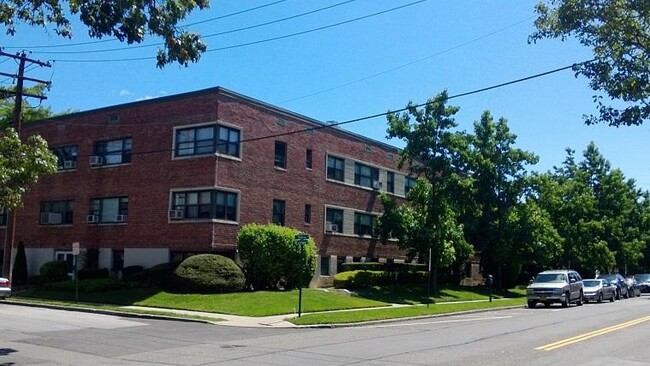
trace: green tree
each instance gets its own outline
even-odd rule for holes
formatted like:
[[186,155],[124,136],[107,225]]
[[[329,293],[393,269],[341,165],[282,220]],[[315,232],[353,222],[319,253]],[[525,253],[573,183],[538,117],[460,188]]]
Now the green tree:
[[143,42],[147,35],[162,38],[164,46],[157,52],[157,66],[161,67],[174,62],[187,66],[189,62],[196,62],[207,48],[198,34],[182,29],[177,24],[188,16],[191,10],[209,8],[209,0],[160,0],[116,1],[94,0],[89,1],[71,0],[50,0],[46,1],[34,0],[8,0],[0,2],[0,24],[6,26],[8,35],[16,35],[18,23],[25,23],[31,26],[47,28],[51,26],[56,34],[66,38],[72,38],[73,32],[71,21],[71,16],[78,16],[80,20],[88,29],[88,33],[92,38],[114,37],[120,41],[130,44]]
[[[519,242],[515,243],[512,239],[513,230],[508,227],[510,214],[520,204],[526,181],[526,166],[537,163],[538,158],[533,154],[514,147],[516,140],[516,135],[510,132],[505,117],[495,121],[488,110],[482,114],[480,121],[474,122],[474,134],[470,138],[469,168],[473,183],[473,202],[478,208],[478,215],[469,226],[468,235],[480,254],[484,275],[491,274],[495,275],[496,284],[499,289],[505,284],[512,284],[508,280],[504,283],[504,270],[508,270],[513,276],[519,274],[520,261],[521,257],[513,245],[519,246],[526,243]],[[519,220],[525,219],[528,215],[520,215]]]
[[640,125],[650,117],[650,2],[646,0],[550,0],[536,4],[537,17],[535,24],[537,31],[530,36],[529,41],[534,42],[544,38],[559,38],[563,40],[574,35],[583,45],[592,49],[594,57],[593,61],[574,65],[575,74],[583,75],[590,80],[592,90],[606,93],[610,99],[620,101],[617,106],[611,106],[609,102],[604,102],[601,94],[593,97],[598,106],[598,115],[585,116],[586,124],[605,122],[612,126],[633,125]]
[[302,246],[295,244],[295,237],[299,232],[293,229],[276,225],[247,224],[241,228],[237,237],[237,244],[242,263],[242,267],[249,285],[255,290],[276,289],[291,289],[300,286],[307,286],[316,269],[316,248],[313,238],[309,238],[308,243]]
[[[49,107],[37,106],[32,106],[24,100],[22,104],[21,119],[22,121],[27,122],[42,120],[55,115]],[[15,104],[13,100],[9,99],[0,99],[0,128],[3,129],[11,126],[14,122],[14,110]],[[24,92],[34,95],[44,95],[45,85],[40,84],[30,88],[25,88]],[[60,114],[72,113],[72,111],[68,111]],[[8,88],[12,91],[15,91],[15,88]]]
[[[406,163],[412,175],[420,177],[415,187],[407,193],[408,205],[395,212],[391,211],[397,204],[385,204],[386,215],[380,219],[380,228],[382,239],[386,240],[391,233],[401,235],[399,245],[413,255],[426,259],[431,249],[434,291],[437,291],[436,269],[451,264],[455,259],[471,255],[471,247],[466,243],[459,218],[458,201],[455,194],[460,187],[468,187],[468,180],[463,173],[464,161],[468,148],[468,137],[463,133],[452,130],[458,126],[453,117],[458,112],[458,107],[446,106],[448,95],[445,91],[430,99],[422,109],[411,102],[406,106],[406,112],[399,114],[389,113],[387,134],[389,138],[398,138],[406,142],[406,147],[401,151],[399,164],[400,168]],[[394,223],[387,222],[389,217],[402,217]],[[402,228],[394,228],[396,224]]]

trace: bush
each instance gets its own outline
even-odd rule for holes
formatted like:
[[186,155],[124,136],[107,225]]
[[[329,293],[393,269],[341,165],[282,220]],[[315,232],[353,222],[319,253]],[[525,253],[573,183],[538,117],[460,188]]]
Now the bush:
[[24,244],[21,240],[18,245],[16,255],[14,260],[14,264],[12,276],[12,284],[17,286],[20,285],[26,285],[28,281],[28,274],[26,254]]
[[58,282],[68,280],[68,266],[67,262],[63,261],[50,261],[42,265],[39,271],[42,283],[47,283]]
[[80,280],[88,279],[107,278],[109,277],[109,273],[108,269],[104,268],[100,269],[83,269],[78,271],[77,275]]
[[[132,287],[132,284],[115,279],[101,278],[97,278],[93,279],[78,280],[78,286],[79,292],[87,293],[96,292],[103,292]],[[43,288],[47,290],[66,291],[75,291],[77,285],[76,281],[65,281],[63,282],[49,283],[44,285]]]
[[144,271],[144,267],[139,265],[132,265],[134,266],[130,266],[124,267],[121,271],[120,269],[121,276],[120,278],[124,280],[131,280],[128,278],[140,272]]
[[362,270],[373,271],[403,272],[413,272],[426,270],[426,264],[402,263],[391,263],[369,262],[345,262],[340,265],[343,272],[348,271]]
[[426,283],[428,272],[398,272],[376,271],[349,271],[338,273],[334,276],[333,285],[336,288],[344,288],[351,289],[366,288],[374,286],[406,285]]
[[169,263],[162,263],[128,276],[128,280],[139,283],[141,285],[149,287],[161,287],[167,284],[168,280],[173,268]]
[[237,243],[245,275],[248,282],[255,290],[275,289],[292,289],[300,285],[307,286],[316,269],[316,248],[313,238],[309,238],[308,242],[302,248],[295,243],[295,237],[299,232],[293,229],[276,225],[270,225],[248,224],[241,228],[238,234]]
[[170,278],[170,284],[173,290],[190,293],[214,293],[235,292],[243,290],[245,286],[245,278],[242,271],[233,260],[223,256],[212,254],[198,254],[190,257],[184,260],[173,272]]

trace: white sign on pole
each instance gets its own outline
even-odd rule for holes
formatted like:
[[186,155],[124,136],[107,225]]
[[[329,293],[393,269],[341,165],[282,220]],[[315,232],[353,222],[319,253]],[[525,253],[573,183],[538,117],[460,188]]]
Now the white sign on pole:
[[72,245],[72,254],[75,255],[75,256],[80,254],[80,243],[78,242],[73,242]]

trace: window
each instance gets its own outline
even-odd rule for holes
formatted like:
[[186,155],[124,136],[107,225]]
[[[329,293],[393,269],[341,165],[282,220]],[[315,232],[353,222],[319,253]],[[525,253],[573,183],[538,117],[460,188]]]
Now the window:
[[387,192],[394,193],[394,187],[395,177],[395,173],[393,172],[387,172]]
[[101,162],[96,165],[112,165],[130,163],[131,159],[132,143],[132,138],[121,139],[96,142],[94,146],[94,155],[100,158]]
[[325,276],[329,276],[330,274],[330,270],[329,266],[330,262],[330,256],[321,256],[320,259],[320,275]]
[[373,182],[378,181],[379,179],[379,169],[375,168],[359,163],[355,163],[355,184],[360,185],[366,187],[373,188]]
[[313,150],[309,149],[308,149],[306,151],[306,168],[308,169],[312,169],[313,165]]
[[7,224],[7,211],[3,209],[0,209],[0,226],[6,226]]
[[88,223],[111,223],[127,221],[128,209],[128,197],[113,197],[109,198],[91,199],[89,215],[87,219]]
[[327,163],[327,178],[343,182],[344,180],[344,169],[345,163],[344,159],[339,158],[331,156],[328,156]]
[[175,142],[175,156],[181,156],[204,155],[216,153],[239,157],[240,131],[235,129],[219,125],[206,126],[180,129],[176,129]]
[[76,169],[77,165],[78,147],[76,145],[72,146],[66,146],[62,147],[52,148],[52,152],[58,157],[57,166],[58,170],[65,170]]
[[57,251],[55,255],[56,261],[61,261],[66,262],[67,266],[67,273],[70,278],[74,275],[73,274],[75,264],[75,260],[74,256],[72,252],[69,252]]
[[373,236],[374,232],[375,222],[376,220],[374,215],[361,213],[355,213],[354,218],[355,222],[354,223],[354,232],[356,235],[369,236]]
[[326,231],[336,232],[341,233],[343,232],[343,210],[331,208],[326,208]]
[[274,166],[279,168],[286,169],[287,163],[287,145],[285,142],[279,141],[275,141],[275,149]]
[[304,222],[308,224],[311,223],[312,219],[312,206],[311,204],[307,204],[305,205],[304,214]]
[[177,219],[217,219],[231,221],[237,221],[237,193],[215,190],[202,190],[198,191],[174,192],[172,196],[172,206],[171,208],[174,213],[179,212],[180,214],[174,216],[170,215],[170,218]]
[[73,200],[62,200],[60,201],[56,201],[42,202],[40,212],[40,225],[68,225],[73,223]]
[[282,226],[286,225],[285,224],[285,201],[281,200],[273,200],[273,206],[272,221],[273,223]]
[[415,186],[417,182],[416,178],[408,177],[409,176],[405,177],[405,190],[404,188],[405,194],[409,192],[409,190]]

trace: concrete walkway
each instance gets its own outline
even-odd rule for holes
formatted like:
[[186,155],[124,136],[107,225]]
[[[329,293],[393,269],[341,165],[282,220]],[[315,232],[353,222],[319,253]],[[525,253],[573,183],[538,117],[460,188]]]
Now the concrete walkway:
[[153,313],[164,313],[192,316],[207,320],[219,325],[229,326],[250,327],[274,327],[287,328],[298,327],[285,319],[297,318],[297,314],[287,314],[271,316],[257,317],[253,317],[233,315],[217,313],[182,310],[154,308],[137,306],[124,306],[123,308],[150,312]]

